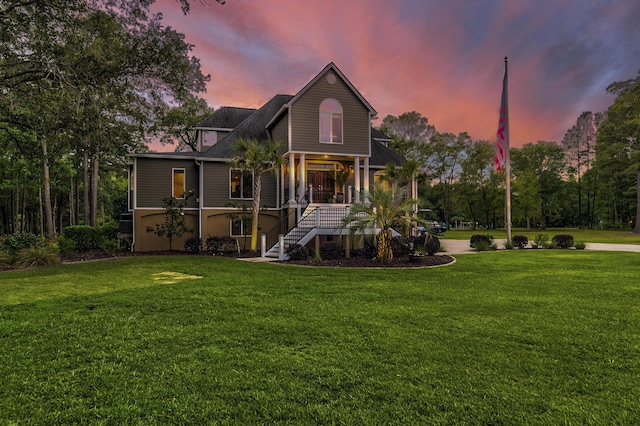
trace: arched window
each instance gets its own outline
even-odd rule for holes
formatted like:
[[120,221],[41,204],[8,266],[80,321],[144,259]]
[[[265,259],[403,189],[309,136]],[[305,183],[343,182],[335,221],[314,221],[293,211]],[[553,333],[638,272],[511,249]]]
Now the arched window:
[[343,112],[341,104],[336,99],[325,99],[320,105],[320,143],[343,143]]

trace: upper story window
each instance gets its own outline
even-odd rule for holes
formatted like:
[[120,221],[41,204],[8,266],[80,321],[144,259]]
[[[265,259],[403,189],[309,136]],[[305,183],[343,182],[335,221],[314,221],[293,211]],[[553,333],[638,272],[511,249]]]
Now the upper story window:
[[172,169],[172,196],[175,198],[183,198],[186,191],[185,169]]
[[241,170],[230,170],[230,199],[252,199],[253,173],[251,172],[244,172]]
[[335,143],[339,144],[343,143],[343,110],[341,105],[336,99],[325,99],[320,105],[320,143]]
[[202,146],[206,146],[206,147],[215,145],[217,143],[218,139],[217,131],[213,130],[203,130],[202,133]]

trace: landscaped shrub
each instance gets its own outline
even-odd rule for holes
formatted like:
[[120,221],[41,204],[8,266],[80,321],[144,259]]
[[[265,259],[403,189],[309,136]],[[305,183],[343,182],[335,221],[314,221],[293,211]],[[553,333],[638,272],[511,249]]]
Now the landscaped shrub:
[[47,244],[43,237],[32,233],[18,233],[5,236],[3,240],[3,248],[12,256],[16,256],[19,251],[26,248],[43,247]]
[[38,247],[25,248],[19,251],[14,265],[19,268],[31,268],[52,266],[60,263],[58,252],[53,246],[42,246]]
[[210,253],[214,254],[217,253],[234,252],[238,250],[238,245],[236,240],[229,237],[209,236],[205,242],[205,250]]
[[439,238],[435,235],[431,233],[425,233],[413,239],[413,248],[412,252],[415,254],[422,253],[431,256],[438,252],[441,246]]
[[185,243],[184,247],[186,252],[193,253],[199,253],[202,249],[202,240],[198,237],[191,237],[185,241]]
[[536,249],[537,248],[549,248],[549,236],[546,234],[538,234],[534,239],[533,243],[532,244],[532,248]]
[[481,234],[475,234],[471,236],[470,241],[470,247],[475,249],[478,244],[485,244],[489,247],[491,245],[493,241],[493,237],[489,235]]
[[100,244],[99,247],[101,251],[108,255],[113,255],[117,252],[120,251],[120,245],[118,241],[113,239],[103,239]]
[[471,236],[470,241],[470,247],[477,251],[483,251],[496,250],[497,247],[493,240],[494,239],[492,235],[476,234]]
[[74,241],[77,251],[81,252],[98,249],[102,238],[100,231],[96,228],[86,225],[75,225],[71,226],[68,226],[63,229],[63,236]]
[[512,243],[513,247],[520,249],[523,249],[527,247],[529,243],[528,237],[524,235],[514,235],[512,238]]
[[574,238],[572,235],[566,234],[559,234],[552,237],[552,242],[555,244],[557,248],[563,249],[572,248],[574,245]]
[[309,256],[309,252],[306,247],[299,244],[292,244],[285,248],[284,252],[289,258],[289,260],[307,260]]
[[325,260],[340,259],[344,257],[344,250],[342,246],[332,241],[328,241],[320,244],[320,257]]
[[98,229],[101,239],[106,240],[117,240],[117,236],[119,228],[119,224],[114,221],[109,221],[102,225]]
[[401,236],[397,236],[392,238],[391,242],[391,246],[394,256],[405,256],[409,254],[411,250],[414,245],[413,238],[411,239]]
[[576,241],[574,245],[575,249],[580,250],[584,250],[586,247],[586,243],[582,241]]
[[77,252],[75,241],[71,239],[64,236],[60,236],[57,240],[57,244],[61,255],[68,255]]
[[368,241],[365,241],[362,248],[355,249],[351,251],[351,255],[355,257],[363,257],[369,259],[373,259],[377,254],[377,250],[375,246]]
[[13,262],[12,256],[8,252],[4,250],[0,250],[0,270],[4,270],[10,268]]

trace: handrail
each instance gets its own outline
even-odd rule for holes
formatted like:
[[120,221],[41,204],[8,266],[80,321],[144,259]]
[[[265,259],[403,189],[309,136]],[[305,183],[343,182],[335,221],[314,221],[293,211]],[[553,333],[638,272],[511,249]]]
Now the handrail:
[[288,227],[288,223],[291,216],[297,214],[296,210],[293,210],[283,219],[280,222],[265,233],[266,237],[266,243],[267,249],[271,248],[278,242],[278,238],[280,234],[285,234],[289,231]]

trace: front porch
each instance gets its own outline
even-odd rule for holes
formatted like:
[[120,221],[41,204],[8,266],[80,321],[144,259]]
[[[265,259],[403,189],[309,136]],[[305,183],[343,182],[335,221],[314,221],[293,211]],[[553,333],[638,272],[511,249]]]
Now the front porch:
[[[362,190],[370,188],[370,176],[369,157],[319,154],[289,153],[287,157],[287,163],[282,166],[280,186],[282,205],[289,208],[297,208],[299,204],[349,204],[360,201]],[[341,182],[340,177],[345,177]]]

